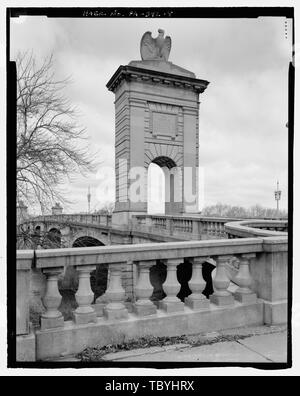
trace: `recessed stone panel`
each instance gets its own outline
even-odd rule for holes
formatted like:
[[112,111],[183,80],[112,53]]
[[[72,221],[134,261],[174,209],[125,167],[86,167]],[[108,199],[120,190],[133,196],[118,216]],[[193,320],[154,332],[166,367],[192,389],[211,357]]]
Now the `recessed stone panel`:
[[175,138],[177,133],[177,116],[178,115],[161,113],[157,112],[153,112],[152,115],[152,132],[154,136],[160,135],[169,137],[171,138]]
[[169,140],[174,140],[178,134],[178,116],[180,107],[163,103],[153,102],[149,102],[149,127],[150,131],[153,137],[162,137],[171,139]]

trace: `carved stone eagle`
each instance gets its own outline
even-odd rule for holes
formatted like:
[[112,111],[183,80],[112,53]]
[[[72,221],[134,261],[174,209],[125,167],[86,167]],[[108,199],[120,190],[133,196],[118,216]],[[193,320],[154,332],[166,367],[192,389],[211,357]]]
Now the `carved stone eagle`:
[[153,38],[152,33],[148,31],[143,34],[140,45],[140,51],[142,60],[161,60],[168,61],[169,56],[171,48],[171,39],[169,35],[164,38],[164,29],[158,29],[159,34],[157,38]]

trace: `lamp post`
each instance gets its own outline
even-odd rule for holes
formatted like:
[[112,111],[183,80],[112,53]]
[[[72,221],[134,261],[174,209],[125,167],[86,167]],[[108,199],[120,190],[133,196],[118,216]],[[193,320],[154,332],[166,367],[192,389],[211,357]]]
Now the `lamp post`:
[[90,201],[91,199],[90,186],[88,188],[87,200],[88,198],[88,213],[90,213]]
[[274,195],[275,195],[275,199],[277,203],[277,217],[279,217],[279,201],[281,198],[281,190],[279,190],[279,183],[277,180],[277,190],[275,190]]

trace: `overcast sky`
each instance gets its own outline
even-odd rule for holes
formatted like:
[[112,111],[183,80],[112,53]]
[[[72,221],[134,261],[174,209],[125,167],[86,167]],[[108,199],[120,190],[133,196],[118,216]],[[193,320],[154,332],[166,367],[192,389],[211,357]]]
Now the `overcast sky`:
[[[204,192],[205,206],[220,202],[234,205],[249,206],[257,204],[275,208],[274,191],[278,178],[282,192],[281,208],[287,208],[287,186],[288,132],[286,125],[288,118],[288,63],[291,57],[291,35],[285,36],[285,18],[229,19],[71,19],[36,17],[11,18],[11,54],[12,60],[19,50],[32,50],[36,57],[41,59],[53,52],[57,78],[72,76],[73,82],[65,93],[81,111],[80,122],[85,127],[90,138],[91,149],[98,150],[102,166],[114,168],[114,94],[108,91],[105,85],[119,66],[127,64],[132,60],[140,60],[139,46],[143,32],[150,30],[156,38],[158,28],[163,28],[172,39],[172,46],[169,61],[194,72],[198,78],[210,81],[209,87],[200,97],[199,144],[200,148],[199,165],[204,168]],[[101,173],[93,174],[86,178],[78,176],[75,181],[65,186],[73,200],[65,212],[87,211],[87,189],[90,184],[92,196],[91,209],[100,208],[103,202],[113,198],[114,181],[112,176],[104,178]]]

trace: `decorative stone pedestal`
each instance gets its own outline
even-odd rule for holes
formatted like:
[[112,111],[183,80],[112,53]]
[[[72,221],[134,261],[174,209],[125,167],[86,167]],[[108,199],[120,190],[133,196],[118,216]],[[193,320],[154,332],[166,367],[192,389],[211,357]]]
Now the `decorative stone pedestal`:
[[62,315],[58,317],[48,318],[41,317],[40,324],[41,330],[44,330],[54,328],[63,327],[64,325],[64,319]]
[[115,320],[124,319],[128,318],[128,312],[127,310],[122,303],[118,303],[112,302],[114,303],[109,303],[103,310],[103,315],[109,320]]
[[139,270],[139,274],[138,281],[136,285],[135,290],[136,296],[138,300],[133,306],[133,311],[136,315],[141,316],[145,316],[152,315],[156,314],[156,307],[150,299],[150,298],[153,293],[153,287],[150,281],[150,268],[156,264],[156,260],[150,260],[146,261],[140,261],[138,266]]
[[250,273],[249,265],[251,259],[255,258],[255,253],[249,253],[247,254],[242,254],[240,262],[240,265],[238,273],[234,280],[239,286],[239,287],[234,294],[235,299],[240,302],[244,304],[249,304],[257,302],[257,295],[250,288],[253,281],[252,277]]
[[210,304],[208,299],[203,295],[202,294],[203,298],[197,299],[194,298],[189,296],[185,298],[185,305],[194,310],[210,309],[209,308]]
[[197,257],[192,259],[193,271],[191,280],[188,283],[191,290],[192,294],[185,298],[185,304],[189,307],[194,310],[200,310],[209,308],[209,301],[202,293],[206,285],[202,275],[202,266],[204,262],[208,259],[205,257]]
[[[73,315],[75,323],[80,325],[81,324],[96,323],[97,321],[97,316],[96,311],[92,310],[94,311],[88,312],[78,312],[74,311]],[[91,308],[93,309],[92,306]]]
[[123,263],[118,263],[109,266],[110,276],[109,281],[109,285],[105,293],[106,298],[110,301],[103,309],[103,315],[109,320],[126,319],[128,316],[128,311],[124,304],[125,295],[125,291],[123,287],[121,282],[122,266]]
[[163,289],[167,296],[159,303],[159,308],[169,313],[178,312],[184,311],[184,304],[177,296],[181,288],[181,286],[177,279],[177,266],[183,262],[183,259],[166,259],[167,271],[167,275],[165,283],[163,285]]
[[90,266],[76,266],[76,270],[78,271],[79,275],[79,286],[77,291],[75,295],[76,300],[78,304],[78,308],[73,312],[73,316],[75,323],[81,325],[81,324],[96,323],[97,321],[97,315],[94,309],[91,304],[93,300],[94,295],[91,289],[90,282],[90,273],[95,270],[95,266],[88,265]]
[[234,303],[234,299],[232,294],[231,293],[228,295],[221,296],[217,295],[214,295],[214,294],[210,296],[210,302],[219,306],[233,305]]
[[43,270],[43,272],[47,278],[46,288],[46,292],[43,298],[43,303],[46,309],[46,312],[42,314],[40,323],[41,327],[41,330],[62,327],[64,326],[64,319],[62,313],[57,309],[60,305],[62,297],[59,292],[58,287],[58,276],[62,273],[63,269],[62,267],[58,268],[52,268]]
[[167,296],[165,299],[159,302],[159,308],[163,310],[167,313],[181,312],[184,311],[184,303],[179,300],[180,301],[168,300],[166,301]]
[[245,294],[238,291],[237,291],[233,294],[235,299],[236,300],[244,304],[251,304],[256,302],[257,300],[257,296],[256,294],[252,292],[252,293]]
[[136,302],[133,307],[133,312],[138,316],[145,316],[152,315],[156,314],[157,310],[155,305],[150,301],[146,303],[144,302],[141,303],[137,302]]
[[226,268],[226,264],[232,256],[219,256],[217,260],[217,265],[216,274],[214,280],[213,279],[214,293],[210,297],[210,302],[219,306],[223,306],[234,305],[234,299],[232,294],[227,290],[229,286],[230,281],[227,275]]

